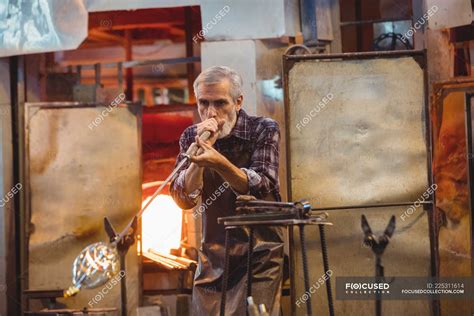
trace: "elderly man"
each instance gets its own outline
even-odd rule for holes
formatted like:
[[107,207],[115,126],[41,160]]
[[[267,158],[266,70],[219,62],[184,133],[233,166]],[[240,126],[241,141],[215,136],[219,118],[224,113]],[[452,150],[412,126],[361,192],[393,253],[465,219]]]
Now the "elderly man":
[[[260,199],[275,201],[280,201],[278,173],[279,159],[279,129],[277,123],[272,119],[248,115],[243,109],[242,80],[239,74],[227,67],[217,66],[204,70],[194,82],[194,91],[197,101],[201,123],[188,127],[183,133],[180,140],[180,153],[176,163],[183,159],[186,151],[193,142],[197,142],[201,150],[200,154],[191,158],[191,162],[180,172],[171,185],[171,194],[178,205],[184,209],[189,209],[196,206],[200,197],[201,205],[194,214],[202,217],[203,236],[193,290],[193,315],[219,315],[224,263],[224,226],[217,223],[218,217],[235,215],[235,202],[238,195],[252,195]],[[273,316],[279,314],[283,259],[282,231],[278,228],[262,227],[255,230],[252,295],[256,304],[265,304]],[[226,315],[245,315],[246,307],[246,258],[248,230],[239,229],[231,231],[230,242],[229,280],[226,304]],[[208,141],[202,141],[197,137],[205,131],[212,132]]]

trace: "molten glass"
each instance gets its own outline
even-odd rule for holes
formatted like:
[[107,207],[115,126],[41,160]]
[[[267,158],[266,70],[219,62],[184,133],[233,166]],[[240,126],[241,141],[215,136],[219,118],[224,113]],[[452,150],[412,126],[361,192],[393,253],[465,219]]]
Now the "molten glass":
[[76,258],[72,266],[72,280],[73,286],[66,290],[64,296],[67,297],[72,296],[78,293],[82,287],[89,288],[94,288],[104,284],[112,277],[118,273],[120,269],[118,252],[115,246],[104,242],[99,242],[90,245],[83,249],[79,255]]

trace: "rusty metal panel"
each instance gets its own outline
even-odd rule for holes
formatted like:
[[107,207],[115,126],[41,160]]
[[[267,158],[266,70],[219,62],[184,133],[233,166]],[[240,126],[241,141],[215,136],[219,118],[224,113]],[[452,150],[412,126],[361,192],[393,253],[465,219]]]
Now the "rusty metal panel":
[[[439,273],[440,277],[451,276],[472,276],[474,272],[473,249],[474,240],[472,204],[473,190],[473,176],[472,111],[472,101],[470,97],[474,92],[474,81],[470,78],[459,78],[434,84],[432,113],[433,129],[433,164],[434,178],[438,186],[435,202],[437,217],[442,219],[437,226],[439,251]],[[442,315],[471,315],[474,311],[474,301],[442,300],[440,304]]]
[[15,297],[16,285],[14,276],[16,272],[14,268],[15,258],[15,224],[14,217],[15,211],[13,199],[6,194],[15,186],[13,172],[13,156],[12,117],[10,87],[10,73],[9,71],[10,63],[8,59],[2,58],[0,61],[0,79],[2,83],[2,88],[0,88],[0,315],[6,315],[13,312],[17,308],[13,308],[12,297]]
[[[397,228],[384,256],[383,261],[386,276],[430,276],[433,272],[433,243],[430,239],[430,211],[426,212],[420,207],[409,210],[410,202],[424,199],[422,195],[431,184],[429,141],[427,130],[426,95],[424,54],[420,52],[392,52],[388,53],[365,53],[326,55],[284,56],[285,94],[289,196],[291,200],[308,199],[315,208],[356,206],[350,210],[335,210],[329,212],[333,227],[327,229],[330,268],[334,272],[333,278],[340,276],[375,276],[375,260],[370,249],[363,245],[363,235],[360,223],[361,213],[366,215],[376,234],[382,234],[392,214],[396,216]],[[383,304],[384,313],[429,315],[430,303],[419,301],[392,301]],[[346,315],[364,315],[373,313],[374,302],[335,300],[335,313]],[[316,231],[310,235],[309,257],[313,261],[310,284],[316,283],[323,274],[319,241]],[[310,297],[318,315],[327,313],[326,295],[325,290],[319,290]],[[298,299],[304,293],[301,270],[296,268]],[[389,208],[364,209],[364,205],[385,203],[400,204]],[[296,315],[305,313],[304,304],[300,304],[303,308],[296,308]],[[300,267],[301,263],[297,255],[296,267]]]
[[415,201],[427,189],[427,149],[425,141],[423,112],[424,100],[423,70],[411,56],[393,59],[309,61],[295,63],[289,73],[289,108],[288,119],[290,164],[292,192],[293,199],[300,197],[308,197],[311,203],[322,207],[327,206],[359,205],[373,203]]
[[[29,289],[66,289],[71,283],[71,268],[73,260],[86,245],[99,241],[108,241],[103,226],[103,217],[107,215],[117,229],[122,229],[140,207],[141,201],[141,109],[136,105],[101,106],[72,103],[26,103],[26,114],[27,206],[30,222],[28,253],[29,271]],[[69,308],[96,307],[120,307],[120,286],[115,285],[105,295],[91,305],[91,301],[101,289],[82,290],[76,297],[59,300]],[[138,303],[139,285],[137,253],[132,246],[128,254],[126,264],[128,303],[129,313],[134,313]]]

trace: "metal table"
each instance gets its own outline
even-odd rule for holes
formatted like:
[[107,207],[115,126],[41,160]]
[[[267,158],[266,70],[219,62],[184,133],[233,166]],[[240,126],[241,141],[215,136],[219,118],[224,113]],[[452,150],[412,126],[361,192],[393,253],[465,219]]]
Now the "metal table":
[[[293,226],[299,227],[299,231],[302,254],[305,292],[309,292],[310,287],[309,280],[309,275],[305,237],[305,225],[318,225],[320,234],[323,265],[325,274],[329,276],[325,282],[327,293],[329,314],[333,316],[334,312],[330,278],[327,248],[324,229],[324,225],[332,225],[327,219],[327,213],[315,213],[311,211],[311,207],[307,202],[303,201],[294,203],[280,202],[272,202],[257,200],[249,200],[241,201],[237,200],[237,213],[245,213],[241,215],[224,217],[218,218],[218,223],[225,225],[225,255],[221,302],[220,311],[221,316],[225,315],[226,294],[228,285],[229,263],[229,236],[232,229],[247,227],[249,231],[247,260],[247,297],[252,295],[252,277],[253,233],[255,227],[262,226],[282,226],[286,227],[289,235],[290,247],[290,291],[291,303],[294,305],[296,301],[294,275],[294,267],[292,263],[292,258],[294,258],[293,239]],[[306,301],[307,314],[312,316],[312,307],[311,300]]]

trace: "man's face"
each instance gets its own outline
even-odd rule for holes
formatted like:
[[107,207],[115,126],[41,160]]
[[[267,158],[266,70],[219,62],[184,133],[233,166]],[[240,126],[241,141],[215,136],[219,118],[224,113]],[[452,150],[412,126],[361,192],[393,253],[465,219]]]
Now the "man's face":
[[202,83],[198,86],[196,94],[197,94],[198,111],[202,121],[212,118],[216,119],[218,123],[224,122],[220,130],[218,136],[219,139],[229,135],[237,120],[237,112],[240,110],[243,98],[241,95],[235,102],[230,94],[231,83],[225,79],[220,82],[215,84],[208,84]]

